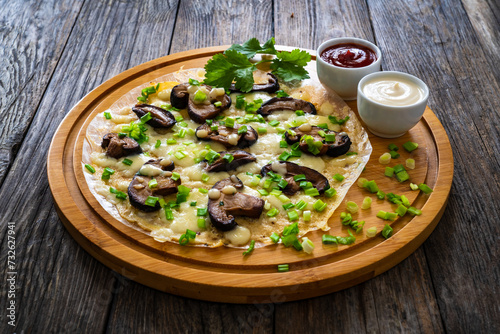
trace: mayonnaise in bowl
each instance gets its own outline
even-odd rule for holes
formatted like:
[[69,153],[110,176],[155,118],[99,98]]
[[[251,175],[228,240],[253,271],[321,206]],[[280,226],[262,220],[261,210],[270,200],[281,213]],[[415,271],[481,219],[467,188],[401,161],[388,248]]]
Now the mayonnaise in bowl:
[[373,73],[366,76],[359,82],[357,99],[358,109],[360,117],[372,133],[378,136],[386,138],[393,138],[401,136],[418,123],[422,116],[425,110],[429,92],[428,88],[423,81],[411,75],[400,72],[389,71]]
[[422,100],[425,96],[424,91],[420,86],[409,80],[407,80],[396,75],[389,75],[382,79],[374,78],[371,80],[366,82],[362,88],[362,90],[366,97],[381,104],[392,106],[406,106],[414,104]]

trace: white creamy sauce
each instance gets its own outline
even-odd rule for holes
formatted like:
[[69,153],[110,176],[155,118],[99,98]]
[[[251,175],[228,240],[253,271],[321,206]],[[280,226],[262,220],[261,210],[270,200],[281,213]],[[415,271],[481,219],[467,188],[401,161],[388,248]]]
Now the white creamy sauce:
[[[91,155],[91,161],[98,166],[103,167],[108,167],[116,171],[122,171],[125,177],[131,177],[138,172],[145,162],[146,162],[152,158],[148,157],[143,154],[130,156],[119,159],[108,157],[105,153],[101,153],[93,152]],[[129,166],[121,162],[126,158],[134,162]]]
[[140,172],[141,175],[150,176],[155,176],[162,175],[164,171],[162,169],[150,164],[146,164],[141,167],[139,172]]
[[381,104],[392,106],[406,106],[414,104],[423,99],[424,95],[424,91],[419,86],[412,82],[395,76],[388,76],[382,79],[377,78],[366,82],[362,89],[363,93],[370,99]]

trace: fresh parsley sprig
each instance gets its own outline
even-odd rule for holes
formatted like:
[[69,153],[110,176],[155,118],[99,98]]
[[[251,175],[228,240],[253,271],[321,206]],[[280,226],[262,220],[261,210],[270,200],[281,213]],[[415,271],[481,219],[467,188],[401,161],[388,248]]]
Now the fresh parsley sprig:
[[[254,83],[253,73],[256,69],[257,64],[265,62],[271,62],[270,67],[273,73],[285,82],[309,78],[308,72],[304,68],[311,59],[311,55],[307,52],[299,49],[295,49],[290,52],[284,51],[277,51],[274,46],[275,40],[274,36],[262,45],[255,37],[240,45],[234,44],[222,54],[216,54],[209,60],[205,66],[206,73],[204,83],[211,86],[222,87],[228,90],[233,82],[235,83],[235,88],[243,92],[247,92],[251,90]],[[258,53],[271,54],[277,57],[268,60],[266,59],[254,64],[248,60]]]

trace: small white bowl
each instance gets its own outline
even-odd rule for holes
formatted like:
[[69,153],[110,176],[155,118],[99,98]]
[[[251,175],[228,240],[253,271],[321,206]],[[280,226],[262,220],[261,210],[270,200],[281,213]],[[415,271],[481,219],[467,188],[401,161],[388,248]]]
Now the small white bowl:
[[[409,74],[395,71],[385,71],[383,72],[373,73],[366,76],[359,82],[358,87],[357,107],[360,117],[372,133],[380,137],[387,138],[394,138],[402,136],[419,122],[425,110],[429,94],[429,90],[426,84],[418,78]],[[408,105],[397,106],[385,104],[375,101],[367,96],[363,90],[365,85],[377,80],[391,79],[390,78],[398,79],[412,83],[421,89],[423,93],[422,98],[416,102]]]
[[[365,76],[374,72],[380,71],[382,55],[380,50],[377,46],[370,42],[362,39],[349,37],[345,37],[341,38],[335,38],[324,42],[318,47],[316,55],[316,61],[318,78],[323,85],[335,91],[339,96],[345,100],[355,100],[357,96],[357,89],[359,81]],[[345,44],[347,43],[352,43],[364,46],[374,51],[377,57],[376,61],[369,65],[364,67],[354,68],[346,68],[333,65],[321,59],[321,53],[330,46],[341,44]]]

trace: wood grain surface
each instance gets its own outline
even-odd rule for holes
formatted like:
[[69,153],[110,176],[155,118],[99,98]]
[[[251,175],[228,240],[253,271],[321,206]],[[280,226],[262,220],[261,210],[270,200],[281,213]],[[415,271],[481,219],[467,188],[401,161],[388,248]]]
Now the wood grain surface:
[[[9,326],[5,311],[0,312],[0,332],[64,333],[133,332],[279,332],[400,333],[495,333],[500,331],[499,287],[500,271],[499,232],[500,164],[498,156],[500,145],[499,53],[500,7],[498,1],[461,0],[390,1],[386,0],[306,1],[148,1],[133,3],[121,1],[3,1],[0,16],[0,92],[0,174],[2,182],[0,189],[0,274],[3,283],[7,277],[7,222],[14,222],[16,234],[16,327]],[[446,211],[437,227],[423,246],[394,268],[360,285],[332,294],[303,301],[283,303],[279,295],[270,297],[270,304],[250,305],[232,305],[198,301],[161,293],[127,279],[132,274],[125,271],[115,274],[85,252],[65,230],[56,214],[46,178],[45,162],[50,139],[64,116],[82,97],[104,81],[131,67],[172,52],[243,41],[254,36],[265,39],[276,35],[277,43],[315,49],[324,39],[350,35],[374,41],[383,51],[383,69],[406,71],[423,79],[430,87],[431,95],[428,103],[447,131],[454,154],[455,177]],[[6,285],[1,283],[0,304],[4,311],[9,301]]]

